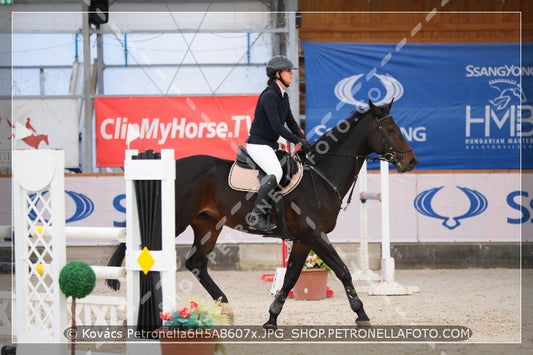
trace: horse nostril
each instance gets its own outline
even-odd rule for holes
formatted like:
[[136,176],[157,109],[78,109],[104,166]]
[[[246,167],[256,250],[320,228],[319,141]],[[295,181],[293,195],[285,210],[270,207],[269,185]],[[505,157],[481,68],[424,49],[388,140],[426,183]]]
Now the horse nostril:
[[418,159],[416,158],[412,158],[414,159],[411,159],[410,163],[409,161],[410,166],[414,168],[418,163]]

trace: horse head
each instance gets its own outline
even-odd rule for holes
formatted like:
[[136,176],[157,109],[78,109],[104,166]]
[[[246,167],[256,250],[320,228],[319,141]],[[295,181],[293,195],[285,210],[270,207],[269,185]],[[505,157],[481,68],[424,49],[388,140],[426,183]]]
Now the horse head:
[[418,160],[415,154],[403,136],[400,128],[390,113],[390,110],[392,106],[393,100],[388,104],[380,107],[376,106],[369,100],[370,110],[374,116],[373,123],[375,127],[369,136],[368,141],[370,148],[376,153],[382,156],[396,167],[397,171],[401,173],[413,170],[417,164]]
[[39,146],[41,142],[43,142],[47,145],[49,145],[48,135],[40,134],[38,135],[32,135],[22,138],[22,142],[23,141],[28,145],[36,149],[39,149]]

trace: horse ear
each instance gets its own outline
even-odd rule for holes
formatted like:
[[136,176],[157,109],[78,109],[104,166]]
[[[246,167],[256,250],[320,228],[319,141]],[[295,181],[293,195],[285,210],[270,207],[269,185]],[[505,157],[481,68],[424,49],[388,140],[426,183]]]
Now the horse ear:
[[389,110],[389,112],[391,108],[394,101],[394,96],[391,101],[388,105]]
[[375,115],[380,116],[382,114],[382,110],[377,106],[369,99],[369,106],[371,110]]

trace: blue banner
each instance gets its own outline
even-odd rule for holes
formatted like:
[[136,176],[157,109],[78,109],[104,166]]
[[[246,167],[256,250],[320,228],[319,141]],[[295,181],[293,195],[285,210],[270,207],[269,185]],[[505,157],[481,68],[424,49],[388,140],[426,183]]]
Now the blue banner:
[[303,42],[306,78],[306,133],[311,142],[340,120],[349,116],[352,111],[367,104],[369,97],[375,103],[381,104],[390,102],[394,98],[392,114],[420,160],[417,170],[462,170],[533,169],[533,43],[520,43],[456,44],[375,44]]

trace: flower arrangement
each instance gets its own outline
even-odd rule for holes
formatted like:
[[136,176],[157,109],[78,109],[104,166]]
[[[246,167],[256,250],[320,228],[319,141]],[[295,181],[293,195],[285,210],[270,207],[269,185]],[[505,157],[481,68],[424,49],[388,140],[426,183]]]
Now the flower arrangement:
[[311,251],[307,257],[303,267],[303,269],[327,269],[331,275],[332,271],[331,268],[320,258],[312,251]]
[[228,315],[221,313],[220,300],[207,304],[201,301],[191,300],[188,307],[185,306],[180,308],[173,313],[169,312],[160,312],[160,318],[164,321],[163,326],[170,330],[204,330],[216,325],[224,325],[229,324],[229,320]]

